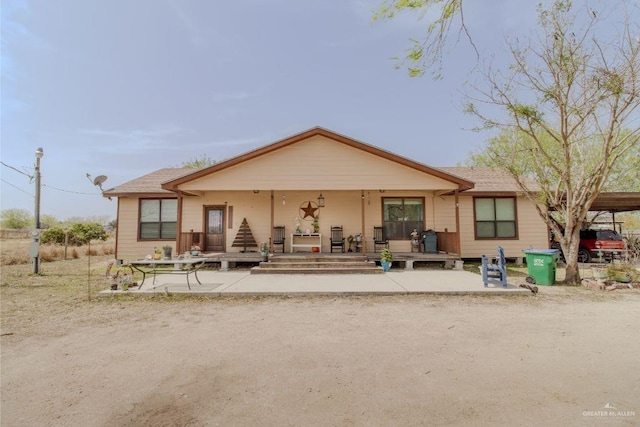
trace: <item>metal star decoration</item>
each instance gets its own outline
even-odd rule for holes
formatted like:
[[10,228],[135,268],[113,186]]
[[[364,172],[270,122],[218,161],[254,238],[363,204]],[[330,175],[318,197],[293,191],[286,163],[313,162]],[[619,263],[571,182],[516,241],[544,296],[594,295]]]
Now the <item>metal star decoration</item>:
[[309,200],[306,207],[301,206],[300,210],[304,212],[303,219],[307,218],[308,216],[314,218],[315,218],[315,213],[318,209],[317,207],[313,207],[312,203]]

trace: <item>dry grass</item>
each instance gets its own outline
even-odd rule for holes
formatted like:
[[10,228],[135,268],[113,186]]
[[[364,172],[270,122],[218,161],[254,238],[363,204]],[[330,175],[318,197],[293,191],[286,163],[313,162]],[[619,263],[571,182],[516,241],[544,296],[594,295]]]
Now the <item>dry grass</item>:
[[[111,281],[104,278],[108,262],[113,259],[112,244],[92,244],[98,255],[86,256],[87,248],[74,248],[68,251],[66,262],[60,247],[43,247],[43,253],[51,256],[52,261],[41,263],[41,275],[32,274],[31,260],[28,256],[29,241],[0,240],[2,260],[0,294],[0,315],[2,323],[2,333],[9,333],[24,337],[65,333],[80,326],[108,324],[114,322],[130,323],[136,318],[143,318],[166,310],[168,305],[179,307],[196,307],[204,302],[211,303],[213,299],[218,304],[238,304],[243,305],[263,301],[273,301],[281,298],[185,298],[156,296],[143,299],[126,296],[115,298],[97,298],[98,292],[109,288]],[[431,301],[455,301],[459,303],[483,303],[496,305],[515,304],[566,304],[572,301],[600,301],[625,297],[622,291],[616,293],[593,291],[580,287],[555,286],[546,288],[544,294],[534,298],[519,298],[500,299],[473,297],[431,297]],[[394,296],[389,298],[379,297],[364,297],[359,299],[375,304],[421,297]],[[509,271],[510,283],[524,282],[526,267],[514,268]],[[558,280],[564,279],[564,269],[558,269]],[[465,267],[477,271],[477,266],[466,262]],[[162,304],[149,304],[149,299]],[[139,282],[140,275],[133,278]]]
[[[32,259],[29,255],[29,248],[31,243],[31,239],[2,239],[0,242],[0,266],[31,264]],[[82,256],[89,256],[89,245],[77,247],[68,246],[65,254],[65,246],[53,244],[45,244],[40,246],[40,254],[41,262],[46,263],[57,261],[73,259],[78,259]],[[91,243],[91,256],[113,255],[115,252],[115,239],[110,239],[105,242]]]

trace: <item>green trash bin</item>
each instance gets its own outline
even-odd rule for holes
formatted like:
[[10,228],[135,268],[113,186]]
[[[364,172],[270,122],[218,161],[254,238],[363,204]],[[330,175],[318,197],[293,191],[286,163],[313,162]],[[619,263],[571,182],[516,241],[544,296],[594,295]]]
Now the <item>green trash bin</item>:
[[540,285],[551,285],[555,284],[557,263],[559,258],[559,250],[555,249],[546,249],[542,250],[532,249],[522,251],[526,254],[526,260],[529,277],[526,278],[528,282]]

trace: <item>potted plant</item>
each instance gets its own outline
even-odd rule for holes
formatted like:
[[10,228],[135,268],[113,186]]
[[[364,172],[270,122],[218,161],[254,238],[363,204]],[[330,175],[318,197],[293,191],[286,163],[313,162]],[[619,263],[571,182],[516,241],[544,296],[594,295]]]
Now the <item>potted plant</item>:
[[269,251],[269,247],[268,244],[263,242],[263,243],[260,244],[259,249],[260,253],[262,257],[262,261],[264,262],[268,262]]
[[154,252],[153,259],[156,260],[160,260],[162,257],[162,249],[158,248],[154,248]]
[[172,257],[172,246],[168,245],[164,245],[163,248],[163,258],[166,259],[171,259]]
[[319,231],[319,225],[318,218],[319,220],[319,215],[316,215],[313,220],[312,225],[314,232],[314,233],[318,233]]
[[201,248],[197,245],[192,245],[190,248],[190,252],[192,256],[197,256],[200,254]]
[[354,237],[353,235],[349,235],[347,238],[348,246],[348,252],[352,252],[352,245],[354,241]]
[[389,249],[385,248],[381,251],[380,256],[381,266],[385,272],[389,271],[391,267],[391,265],[393,261],[393,255],[392,253]]

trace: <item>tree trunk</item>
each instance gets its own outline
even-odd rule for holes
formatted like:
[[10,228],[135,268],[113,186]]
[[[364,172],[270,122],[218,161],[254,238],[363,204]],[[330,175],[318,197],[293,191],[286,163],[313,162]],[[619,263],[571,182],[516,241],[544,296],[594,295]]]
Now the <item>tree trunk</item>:
[[565,259],[566,265],[566,273],[564,283],[568,285],[576,285],[581,283],[581,280],[578,265],[578,257],[580,238],[580,227],[576,227],[572,230],[565,229],[565,233],[560,240],[561,245]]

